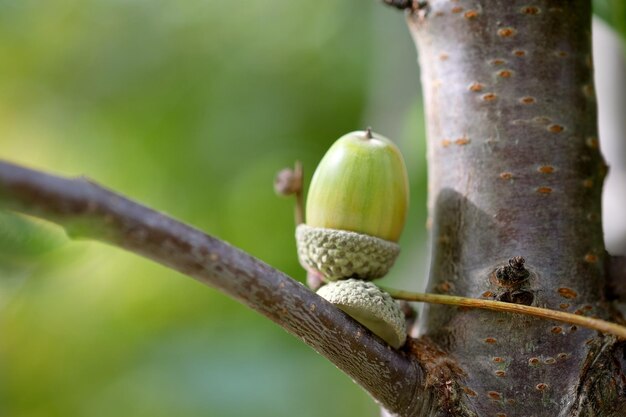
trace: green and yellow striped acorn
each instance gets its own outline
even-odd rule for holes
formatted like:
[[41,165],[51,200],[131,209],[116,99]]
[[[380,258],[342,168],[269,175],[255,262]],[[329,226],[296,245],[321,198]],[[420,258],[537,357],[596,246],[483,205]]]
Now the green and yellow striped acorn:
[[297,227],[296,236],[300,261],[305,268],[320,271],[326,279],[331,281],[348,278],[373,279],[384,276],[392,266],[399,252],[398,240],[405,223],[408,204],[408,182],[405,164],[399,149],[388,139],[368,130],[349,133],[338,139],[326,153],[314,173],[306,204],[306,223]]

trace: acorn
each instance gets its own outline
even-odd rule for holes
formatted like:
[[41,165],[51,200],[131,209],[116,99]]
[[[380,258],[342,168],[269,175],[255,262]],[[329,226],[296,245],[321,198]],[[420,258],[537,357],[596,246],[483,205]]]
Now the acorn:
[[405,223],[408,205],[408,182],[405,164],[399,149],[388,139],[369,130],[349,133],[338,139],[326,153],[314,173],[306,204],[306,223],[299,225],[296,230],[296,237],[300,262],[306,269],[319,271],[327,281],[351,278],[369,280],[382,277],[389,271],[399,253],[398,241]]

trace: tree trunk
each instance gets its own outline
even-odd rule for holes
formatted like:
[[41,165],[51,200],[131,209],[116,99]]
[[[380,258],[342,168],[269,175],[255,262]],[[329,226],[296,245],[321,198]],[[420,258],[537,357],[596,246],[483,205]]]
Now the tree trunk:
[[[505,0],[460,1],[432,0],[426,8],[409,14],[409,27],[418,48],[427,117],[429,180],[429,208],[432,252],[429,291],[478,298],[500,299],[613,320],[619,319],[605,298],[605,254],[601,218],[601,190],[607,169],[598,148],[596,108],[591,57],[591,6],[588,0],[565,1],[545,0],[532,2]],[[440,382],[438,407],[422,415],[487,416],[593,416],[626,415],[623,404],[626,384],[622,343],[588,330],[520,316],[429,306],[420,320],[419,333],[432,341],[459,366],[456,378]],[[500,268],[516,255],[525,258],[529,275],[517,279],[509,275],[516,267]]]

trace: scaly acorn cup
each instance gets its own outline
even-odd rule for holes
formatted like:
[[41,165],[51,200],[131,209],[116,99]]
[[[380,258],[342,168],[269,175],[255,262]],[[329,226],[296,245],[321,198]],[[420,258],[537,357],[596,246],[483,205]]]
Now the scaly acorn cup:
[[399,252],[398,240],[405,222],[408,204],[408,181],[404,161],[397,147],[388,139],[368,130],[348,133],[336,141],[326,153],[314,173],[306,204],[306,223],[298,226],[296,232],[299,260],[305,268],[320,271],[327,281],[349,278],[356,278],[368,280],[383,277],[392,266]]
[[394,348],[398,348],[405,343],[407,334],[405,316],[397,302],[388,294],[371,282],[354,279],[348,279],[330,283],[320,288],[316,293],[333,304],[358,321]]

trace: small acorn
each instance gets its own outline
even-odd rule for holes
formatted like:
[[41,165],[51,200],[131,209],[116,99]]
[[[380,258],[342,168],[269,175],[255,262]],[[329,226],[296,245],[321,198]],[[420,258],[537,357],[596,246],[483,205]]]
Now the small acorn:
[[408,182],[405,164],[399,149],[388,139],[368,130],[349,133],[338,139],[326,153],[314,173],[306,204],[306,223],[297,227],[296,236],[300,261],[305,268],[320,271],[327,281],[349,278],[374,279],[384,276],[392,266],[399,252],[398,240],[405,223],[408,204]]

